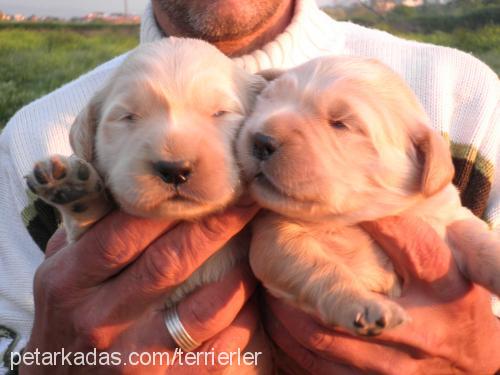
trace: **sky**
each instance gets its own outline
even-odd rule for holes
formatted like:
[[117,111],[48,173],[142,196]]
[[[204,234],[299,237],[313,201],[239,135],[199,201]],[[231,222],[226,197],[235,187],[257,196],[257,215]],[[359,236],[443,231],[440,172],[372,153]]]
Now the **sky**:
[[43,16],[55,16],[63,18],[69,18],[75,16],[81,16],[94,11],[111,12],[124,12],[124,2],[128,1],[128,12],[132,14],[142,15],[143,10],[148,0],[71,0],[0,0],[0,11],[9,14],[19,13],[28,16],[32,15]]
[[[32,15],[43,16],[54,16],[62,18],[68,18],[76,16],[81,16],[90,12],[97,11],[108,12],[124,12],[124,1],[128,1],[128,11],[132,14],[142,15],[143,10],[146,4],[149,0],[82,0],[78,1],[72,0],[0,0],[0,10],[8,14],[14,14],[19,13],[28,16]],[[332,0],[317,0],[318,3],[322,4],[330,2]]]

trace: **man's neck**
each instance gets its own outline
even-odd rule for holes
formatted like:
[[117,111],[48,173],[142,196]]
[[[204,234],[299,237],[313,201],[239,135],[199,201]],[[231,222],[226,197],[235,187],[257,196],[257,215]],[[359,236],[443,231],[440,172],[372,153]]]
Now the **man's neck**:
[[[262,47],[266,44],[274,39],[285,30],[290,23],[294,13],[295,0],[288,0],[282,2],[276,11],[274,15],[257,30],[250,35],[233,40],[229,40],[212,42],[212,44],[225,54],[231,57],[237,57],[253,51]],[[164,14],[158,7],[158,2],[153,1],[153,9],[156,21],[160,28],[169,36],[186,37],[185,33],[166,17],[162,15]]]

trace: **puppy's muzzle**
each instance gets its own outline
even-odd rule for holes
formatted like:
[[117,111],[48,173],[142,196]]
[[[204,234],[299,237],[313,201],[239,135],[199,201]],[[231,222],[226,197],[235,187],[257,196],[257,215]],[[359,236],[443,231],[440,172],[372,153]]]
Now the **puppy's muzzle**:
[[256,133],[253,137],[253,154],[258,160],[263,161],[268,160],[277,149],[278,147],[277,141],[273,138],[269,136],[262,133]]
[[160,178],[165,182],[169,184],[178,185],[182,184],[188,181],[192,171],[192,166],[191,162],[182,160],[183,161],[166,161],[162,160],[153,163],[153,168]]

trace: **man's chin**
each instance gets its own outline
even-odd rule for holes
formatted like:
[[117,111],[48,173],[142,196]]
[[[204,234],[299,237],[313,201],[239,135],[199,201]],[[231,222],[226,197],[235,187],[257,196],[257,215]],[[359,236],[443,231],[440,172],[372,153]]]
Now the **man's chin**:
[[160,8],[167,15],[169,20],[173,24],[186,35],[191,37],[205,40],[212,43],[237,40],[251,35],[258,30],[275,14],[279,7],[280,1],[276,0],[271,1],[265,0],[257,0],[258,6],[254,2],[249,4],[239,0],[220,0],[208,2],[204,1],[159,1]]

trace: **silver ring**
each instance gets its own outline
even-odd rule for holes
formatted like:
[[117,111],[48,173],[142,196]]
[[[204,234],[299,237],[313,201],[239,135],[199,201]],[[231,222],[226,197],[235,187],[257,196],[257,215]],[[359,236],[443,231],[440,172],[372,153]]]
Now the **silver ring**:
[[184,327],[179,317],[176,306],[173,306],[165,311],[164,317],[164,321],[167,329],[173,339],[180,348],[188,352],[198,348],[201,344],[194,340],[189,334]]

